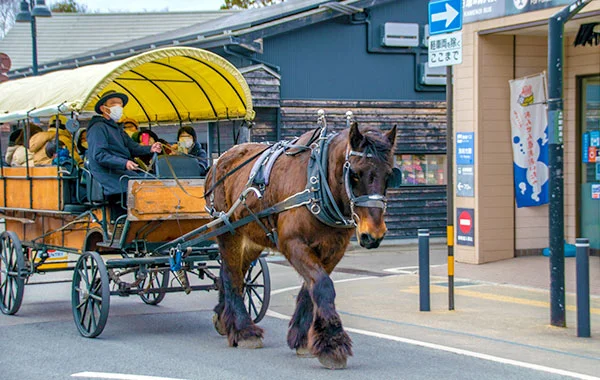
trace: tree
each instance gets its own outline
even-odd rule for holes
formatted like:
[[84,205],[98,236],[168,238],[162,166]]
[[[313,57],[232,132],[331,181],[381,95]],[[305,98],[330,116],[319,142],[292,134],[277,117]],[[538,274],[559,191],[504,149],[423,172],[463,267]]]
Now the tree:
[[285,1],[286,0],[224,0],[224,4],[221,7],[221,9],[239,9],[258,8],[267,6],[271,5]]
[[52,12],[61,13],[87,13],[88,9],[87,10],[87,5],[78,4],[76,0],[59,0],[51,5],[50,8]]
[[0,0],[0,39],[4,37],[8,31],[14,24],[16,15],[19,9],[20,0]]

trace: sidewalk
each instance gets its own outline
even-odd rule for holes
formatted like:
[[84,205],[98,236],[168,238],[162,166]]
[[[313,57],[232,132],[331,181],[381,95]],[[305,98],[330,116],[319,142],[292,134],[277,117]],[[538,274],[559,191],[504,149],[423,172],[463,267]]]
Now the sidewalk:
[[[376,250],[365,250],[353,245],[340,265],[342,271],[352,268],[365,272],[365,277],[336,282],[336,308],[342,317],[344,326],[466,350],[493,356],[600,377],[600,257],[590,257],[591,311],[591,338],[577,338],[575,284],[575,258],[565,258],[566,314],[567,328],[550,326],[549,258],[542,256],[521,257],[480,265],[455,263],[455,311],[448,311],[447,267],[446,263],[447,247],[442,244],[431,244],[430,272],[431,312],[419,312],[419,281],[416,269],[398,270],[396,275],[385,271],[394,262],[416,262],[418,247],[414,244],[385,245]],[[272,308],[290,316],[294,309],[288,293],[285,298],[278,294],[271,301]],[[378,261],[379,271],[370,265],[367,269],[364,263]]]

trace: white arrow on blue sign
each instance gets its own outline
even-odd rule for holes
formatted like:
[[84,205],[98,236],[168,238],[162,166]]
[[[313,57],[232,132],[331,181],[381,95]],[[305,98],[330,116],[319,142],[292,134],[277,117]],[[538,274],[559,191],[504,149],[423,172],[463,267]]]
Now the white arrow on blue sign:
[[429,3],[429,31],[430,35],[440,34],[460,30],[462,29],[462,0],[436,0]]

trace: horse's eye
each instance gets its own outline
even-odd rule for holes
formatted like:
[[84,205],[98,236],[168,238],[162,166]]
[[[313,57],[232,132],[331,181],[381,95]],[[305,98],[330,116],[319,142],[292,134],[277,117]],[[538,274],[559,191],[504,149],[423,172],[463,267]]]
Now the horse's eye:
[[352,171],[350,172],[350,176],[351,180],[355,183],[358,183],[360,178],[360,177],[356,172]]

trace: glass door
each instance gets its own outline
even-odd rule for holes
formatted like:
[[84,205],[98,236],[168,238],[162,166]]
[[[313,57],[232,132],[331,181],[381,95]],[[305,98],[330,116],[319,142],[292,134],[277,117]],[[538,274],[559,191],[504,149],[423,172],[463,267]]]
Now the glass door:
[[581,202],[580,217],[580,236],[590,240],[590,247],[594,249],[600,249],[600,159],[598,155],[600,151],[600,75],[582,78],[580,87],[581,131],[581,185],[580,198]]

